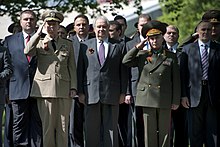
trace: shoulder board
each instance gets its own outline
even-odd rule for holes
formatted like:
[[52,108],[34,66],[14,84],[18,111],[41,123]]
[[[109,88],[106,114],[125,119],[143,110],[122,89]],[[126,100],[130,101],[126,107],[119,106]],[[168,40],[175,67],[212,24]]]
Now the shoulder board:
[[70,42],[71,42],[73,41],[67,38],[61,38]]

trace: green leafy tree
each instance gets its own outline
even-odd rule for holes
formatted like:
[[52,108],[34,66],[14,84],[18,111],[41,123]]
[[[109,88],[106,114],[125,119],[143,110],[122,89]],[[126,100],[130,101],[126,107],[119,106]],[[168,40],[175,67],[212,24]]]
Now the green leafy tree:
[[193,33],[197,24],[201,19],[203,14],[208,10],[215,9],[219,9],[220,7],[220,5],[219,0],[214,0],[210,1],[204,0],[160,0],[162,11],[163,15],[158,19],[160,20],[167,23],[167,24],[171,24],[176,26],[179,28],[180,32],[180,42],[181,42],[188,36]]
[[[88,10],[91,10],[91,14],[90,12],[91,17],[94,17],[99,14],[103,14],[109,12],[111,12],[113,16],[116,15],[115,10],[116,9],[123,9],[123,5],[129,5],[129,0],[105,0],[111,5],[107,5],[103,7],[99,7],[100,4],[95,0],[0,0],[0,16],[6,15],[6,14],[10,16],[12,20],[12,21],[16,21],[21,11],[25,9],[31,9],[35,11],[38,15],[40,15],[39,13],[41,9],[55,9],[61,12],[65,13],[65,12],[69,13],[73,11],[75,11],[79,12],[83,14],[88,14]],[[134,0],[135,6],[137,9],[137,13],[141,13],[140,12],[142,8],[140,4],[141,0]]]

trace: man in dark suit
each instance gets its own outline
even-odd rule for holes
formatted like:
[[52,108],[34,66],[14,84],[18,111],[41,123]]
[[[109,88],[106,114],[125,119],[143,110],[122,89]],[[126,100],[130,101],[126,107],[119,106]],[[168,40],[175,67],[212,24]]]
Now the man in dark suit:
[[[134,134],[134,130],[132,126],[135,123],[132,123],[133,105],[134,104],[130,96],[128,95],[126,95],[124,103],[120,104],[119,107],[119,126],[120,132],[119,130],[120,135],[119,144],[120,147],[131,147],[134,142],[132,138],[132,134]],[[116,32],[120,33],[119,39],[120,43],[124,45],[125,48],[127,43],[127,42],[131,40],[131,39],[124,34],[127,28],[127,23],[126,19],[122,16],[121,15],[117,15],[116,17],[115,15],[114,21],[117,21],[121,26],[121,30],[120,27],[116,27],[118,28],[118,31]],[[110,25],[110,29],[109,31],[111,37],[111,23]],[[135,119],[134,117],[133,119]]]
[[[84,122],[84,105],[83,103],[79,101],[78,96],[75,96],[73,100],[70,116],[69,141],[69,146],[72,147],[78,146],[83,147],[84,145],[84,130],[83,126]],[[77,65],[80,48],[80,43],[81,43],[89,39],[93,38],[93,36],[89,34],[89,20],[87,16],[82,14],[78,15],[77,15],[74,20],[74,30],[76,33],[76,35],[70,37],[69,39],[72,41],[74,50],[75,60],[76,65]]]
[[13,35],[5,38],[4,46],[8,48],[10,52],[14,71],[9,83],[9,100],[11,101],[13,113],[13,143],[15,147],[20,146],[18,147],[25,146],[34,146],[41,147],[41,123],[37,107],[36,100],[30,97],[29,96],[30,91],[32,83],[36,68],[36,58],[34,57],[25,56],[24,50],[26,43],[35,32],[36,22],[37,18],[33,11],[29,10],[21,11],[20,20],[20,24],[22,28],[22,32]]
[[[135,129],[136,127],[135,134],[136,132],[135,136],[137,139],[137,143],[135,143],[139,146],[144,146],[144,124],[142,108],[137,106],[136,108],[135,106],[135,114],[136,116]],[[141,35],[141,31],[144,24],[145,24],[152,20],[151,19],[150,15],[146,14],[143,14],[139,16],[138,23],[137,25],[138,31],[132,39],[132,40],[126,43],[126,50],[128,51],[131,49],[142,40],[144,40],[143,36]],[[131,67],[129,79],[129,87],[127,91],[126,99],[130,99],[130,101],[135,101],[137,88],[137,83],[139,75],[138,68],[136,67]],[[149,48],[145,46],[143,50],[147,50]],[[136,139],[135,140],[136,142]]]
[[[8,93],[8,88],[7,89],[7,94],[5,98],[6,98],[5,111],[5,118],[4,135],[4,146],[7,147],[13,147],[13,115],[11,103],[9,100]],[[21,28],[21,27],[19,23],[15,24],[17,23],[12,23],[8,28],[8,32],[11,33],[15,34],[22,31]],[[7,38],[12,35],[10,35],[8,36],[4,37]],[[7,83],[8,85],[8,81]],[[7,88],[8,86],[7,84]],[[4,43],[4,40],[3,41]]]
[[[170,137],[171,141],[170,143],[170,147],[188,147],[188,138],[187,131],[188,133],[186,114],[186,108],[184,108],[181,104],[177,110],[172,110],[171,113],[171,119],[172,117],[171,124],[171,128]],[[178,48],[179,43],[178,42],[179,34],[179,30],[176,26],[170,25],[166,27],[166,32],[164,35],[164,37],[166,44],[167,49],[172,52],[175,53],[178,59],[179,61],[181,52]],[[175,132],[175,136],[174,138],[174,134]]]
[[[2,118],[4,109],[5,101],[5,99],[8,94],[9,93],[6,93],[7,80],[9,79],[12,74],[13,71],[11,61],[10,54],[8,49],[1,46],[0,47],[0,62],[1,60],[0,65],[0,124],[1,122],[0,127],[0,136],[2,136]],[[0,139],[0,146],[2,146],[2,137]]]
[[216,132],[216,109],[214,106],[216,99],[219,99],[219,83],[217,83],[220,69],[219,64],[220,60],[219,51],[220,45],[211,40],[211,32],[212,26],[209,21],[201,21],[197,26],[197,32],[199,36],[198,41],[189,44],[183,47],[180,64],[181,86],[182,89],[181,94],[181,102],[184,107],[188,109],[189,128],[190,146],[195,147],[202,147],[204,143],[207,146],[216,146],[217,139]]
[[122,60],[124,52],[122,48],[117,44],[111,43],[111,39],[108,38],[109,32],[109,22],[107,18],[103,16],[97,17],[94,22],[94,29],[96,36],[96,38],[87,41],[81,45],[78,63],[78,88],[80,99],[85,100],[85,139],[86,147],[109,147],[111,146],[118,147],[118,133],[117,129],[118,119],[119,103],[124,101],[127,85],[127,72],[126,68],[122,64]]

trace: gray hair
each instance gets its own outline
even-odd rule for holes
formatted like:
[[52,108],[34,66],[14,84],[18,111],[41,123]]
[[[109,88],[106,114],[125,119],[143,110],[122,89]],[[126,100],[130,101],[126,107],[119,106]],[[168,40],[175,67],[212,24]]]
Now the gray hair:
[[93,25],[95,29],[97,20],[101,19],[105,21],[108,25],[109,27],[110,24],[108,19],[106,18],[108,17],[102,16],[98,16],[94,21]]

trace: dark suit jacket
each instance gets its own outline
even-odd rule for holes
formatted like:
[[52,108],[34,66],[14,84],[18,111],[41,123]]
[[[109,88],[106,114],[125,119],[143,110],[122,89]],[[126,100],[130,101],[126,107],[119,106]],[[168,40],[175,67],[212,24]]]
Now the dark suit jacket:
[[[191,107],[197,107],[200,101],[201,94],[202,88],[201,84],[202,78],[202,68],[200,52],[199,48],[198,41],[197,42],[191,43],[183,47],[181,58],[180,66],[181,80],[181,96],[183,97],[187,97],[190,99],[190,103]],[[220,45],[214,42],[211,42],[210,45],[209,59],[208,80],[208,86],[210,98],[211,103],[212,102],[218,99],[219,99],[219,89],[220,91],[219,85],[220,79],[219,81],[220,69],[220,64],[219,66],[220,60]]]
[[9,83],[9,96],[10,100],[27,99],[29,95],[32,83],[33,78],[36,70],[36,57],[32,57],[31,61],[29,63],[25,54],[24,53],[24,48],[25,48],[24,44],[24,40],[23,33],[21,32],[17,33],[17,34],[9,36],[5,38],[4,46],[8,48],[10,52],[12,61],[13,69],[14,71]]
[[100,64],[97,51],[97,42],[96,37],[85,42],[85,44],[81,44],[78,65],[78,89],[79,93],[85,94],[86,98],[86,104],[94,104],[99,101],[102,103],[106,104],[119,105],[119,99],[121,93],[126,93],[127,85],[127,72],[126,67],[122,65],[122,60],[124,53],[123,49],[120,45],[111,43],[111,40],[109,40],[109,47],[108,54],[104,63],[102,66]]
[[6,81],[9,79],[13,72],[10,56],[9,50],[6,48],[0,46],[0,104],[5,104],[5,95]]
[[[133,67],[130,69],[129,80],[129,87],[127,91],[127,94],[131,94],[132,96],[136,96],[137,90],[137,83],[139,75],[139,72],[137,67]],[[141,41],[138,32],[133,38],[132,40],[126,43],[126,48],[127,52],[130,50],[137,44]]]

